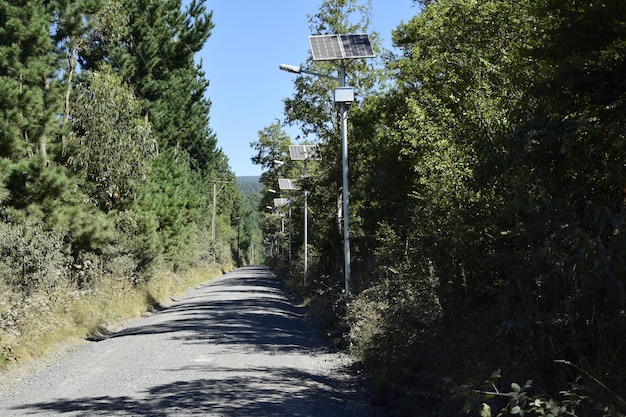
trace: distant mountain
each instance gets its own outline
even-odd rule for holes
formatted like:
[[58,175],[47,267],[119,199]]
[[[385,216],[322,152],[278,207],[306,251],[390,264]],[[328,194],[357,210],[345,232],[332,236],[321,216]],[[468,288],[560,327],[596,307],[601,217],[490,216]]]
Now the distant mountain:
[[238,182],[260,182],[260,176],[237,176],[236,178]]
[[239,176],[241,177],[236,177],[237,183],[241,193],[245,196],[253,195],[257,195],[261,193],[263,187],[260,181],[260,176]]

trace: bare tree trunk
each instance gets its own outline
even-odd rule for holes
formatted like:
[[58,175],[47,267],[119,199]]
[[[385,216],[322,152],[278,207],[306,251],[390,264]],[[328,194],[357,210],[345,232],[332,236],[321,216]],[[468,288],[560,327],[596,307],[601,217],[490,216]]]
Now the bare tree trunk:
[[44,162],[44,166],[48,166],[47,147],[47,139],[45,135],[42,135],[42,136],[39,141],[39,150]]

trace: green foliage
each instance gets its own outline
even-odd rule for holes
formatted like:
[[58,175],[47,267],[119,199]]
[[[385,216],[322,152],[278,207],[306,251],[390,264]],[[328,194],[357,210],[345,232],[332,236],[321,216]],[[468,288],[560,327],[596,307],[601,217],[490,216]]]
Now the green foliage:
[[67,250],[76,260],[81,252],[100,251],[115,238],[112,232],[112,225],[105,215],[88,202],[88,197],[81,191],[80,184],[77,178],[71,176],[65,168],[58,166],[45,167],[39,159],[33,158],[12,165],[7,173],[6,186],[10,194],[5,203],[4,217],[16,222],[24,222],[28,220],[42,223],[47,230],[53,230],[61,233],[68,246]]
[[249,196],[254,198],[261,194],[262,190],[262,186],[259,176],[237,176],[237,185],[243,196]]
[[115,208],[124,199],[133,198],[136,187],[145,179],[149,160],[157,155],[156,143],[151,136],[150,125],[141,117],[139,105],[128,86],[121,83],[121,79],[109,67],[100,72],[91,72],[85,85],[80,86],[73,116],[73,127],[75,134],[70,143],[70,164],[84,172],[87,182],[92,188],[89,194],[105,209]]
[[260,224],[260,214],[259,209],[261,197],[262,185],[258,176],[236,177],[238,189],[241,195],[239,202],[234,208],[233,215],[237,216],[233,224],[237,224],[237,244],[234,249],[237,256],[238,265],[261,264],[263,260],[262,251],[262,246],[263,236]]
[[[259,180],[261,191],[258,198],[250,203],[255,203],[254,210],[262,212],[275,209],[274,199],[285,196],[279,191],[278,178],[288,178],[293,179],[298,178],[301,172],[290,162],[289,149],[291,139],[279,122],[275,122],[258,132],[258,140],[249,144],[257,153],[252,158],[253,163],[265,169]],[[280,212],[276,211],[271,215],[265,214],[262,220],[256,220],[266,240],[272,242],[269,252],[274,252],[273,248],[284,247],[286,233],[282,229],[286,223],[284,210]],[[261,242],[260,235],[256,242]],[[284,254],[284,250],[278,252]]]
[[[0,2],[0,192],[0,219],[11,227],[3,235],[22,239],[12,250],[6,242],[2,287],[12,294],[16,288],[28,298],[43,287],[47,292],[57,284],[60,258],[68,264],[59,273],[84,289],[97,287],[102,277],[109,274],[124,276],[122,280],[136,285],[161,266],[180,270],[217,261],[230,264],[231,213],[238,195],[233,185],[220,195],[220,226],[224,231],[216,245],[207,245],[211,214],[207,178],[231,176],[226,157],[216,146],[216,138],[208,126],[210,103],[206,95],[207,81],[194,57],[208,39],[212,26],[211,15],[200,2],[187,3],[184,10],[180,1],[75,1],[57,0],[49,2]],[[214,257],[216,246],[227,248],[222,257]],[[47,262],[51,271],[44,280],[42,262]]]
[[255,142],[251,142],[250,146],[256,151],[256,155],[251,158],[252,162],[265,170],[261,176],[260,182],[270,188],[277,188],[277,182],[280,166],[274,161],[280,161],[284,163],[287,161],[289,146],[292,141],[279,122],[277,121],[258,132],[258,140]]
[[[530,375],[543,392],[507,407],[502,413],[550,414],[554,404],[591,410],[599,403],[618,411],[624,404],[600,386],[610,386],[615,393],[623,391],[626,284],[624,224],[624,121],[626,8],[618,1],[600,2],[439,0],[425,3],[422,12],[399,26],[393,36],[401,54],[391,57],[385,72],[368,72],[361,65],[348,83],[357,87],[358,102],[350,109],[350,192],[353,298],[346,316],[352,348],[365,361],[385,395],[414,413],[418,404],[443,415],[457,415],[441,381],[467,381],[501,365],[509,382]],[[342,243],[337,222],[340,160],[333,105],[325,99],[333,86],[310,76],[296,79],[294,98],[285,100],[285,119],[321,139],[324,166],[311,180],[310,209],[315,213],[313,241],[319,262],[305,294],[314,297],[340,285]],[[313,19],[316,33],[341,33],[350,20],[337,11],[353,10],[353,2],[324,2]],[[394,84],[374,83],[387,89],[373,96],[361,77],[394,73]],[[561,387],[579,384],[579,392],[560,397]],[[331,73],[330,63],[316,63],[316,72]],[[478,401],[475,412],[486,415],[492,411]],[[560,359],[577,365],[573,370],[556,365]]]
[[510,384],[510,391],[500,391],[497,387],[497,382],[501,377],[501,371],[497,370],[479,387],[463,385],[454,390],[455,395],[465,400],[464,411],[467,414],[479,415],[483,417],[523,416],[538,417],[543,416],[550,417],[583,415],[588,416],[623,416],[619,412],[611,407],[596,403],[584,393],[584,387],[574,384],[570,389],[561,391],[556,399],[546,398],[530,380],[522,386],[514,382]]
[[175,264],[184,262],[189,255],[190,241],[188,234],[195,218],[199,202],[199,196],[191,183],[192,175],[188,161],[184,154],[177,155],[170,151],[161,153],[154,161],[150,168],[146,182],[138,190],[137,197],[130,206],[139,216],[142,233],[145,237],[143,263],[162,254],[168,262]]
[[[107,50],[100,52],[112,60],[122,78],[130,82],[140,98],[160,148],[170,147],[185,151],[190,155],[192,168],[210,172],[219,163],[215,136],[208,126],[210,103],[205,96],[208,82],[200,68],[194,61],[194,54],[201,50],[213,27],[212,16],[201,2],[193,1],[183,10],[181,0],[156,1],[152,0],[138,1],[123,1],[131,22],[128,35],[116,42],[108,44]],[[87,58],[99,60],[105,57],[93,54]]]
[[41,223],[28,222],[13,224],[0,222],[0,282],[18,290],[27,295],[32,292],[43,291],[50,293],[61,280],[68,279],[69,265],[69,259],[63,253],[62,249],[64,244],[62,235],[58,232],[46,231]]
[[49,35],[51,29],[50,4],[35,1],[17,2],[3,1],[0,4],[0,157],[7,157],[16,160],[38,152],[46,161],[48,140],[56,133],[55,118],[61,104],[58,85],[52,77],[57,69],[57,56],[54,50],[54,44]]

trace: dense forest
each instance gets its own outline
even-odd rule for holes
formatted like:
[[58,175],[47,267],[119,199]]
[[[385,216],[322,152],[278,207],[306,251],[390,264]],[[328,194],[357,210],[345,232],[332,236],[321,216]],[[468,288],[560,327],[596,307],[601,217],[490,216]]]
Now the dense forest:
[[[200,1],[182,2],[178,0],[84,0],[20,1],[0,0],[0,366],[21,357],[23,338],[32,333],[32,344],[37,347],[52,329],[72,327],[91,314],[77,312],[100,294],[103,303],[111,303],[113,296],[128,294],[155,279],[210,269],[218,270],[249,261],[250,232],[243,216],[250,212],[209,123],[210,100],[207,95],[208,82],[194,56],[209,38],[213,27],[212,15]],[[150,305],[152,295],[145,293]]]
[[[253,161],[263,168],[263,228],[268,259],[328,325],[328,334],[360,358],[377,391],[376,401],[393,407],[401,415],[442,415],[617,416],[626,414],[626,165],[626,4],[621,0],[585,1],[563,0],[419,0],[415,16],[409,17],[393,31],[394,51],[383,51],[378,33],[370,31],[371,6],[369,2],[325,0],[309,19],[311,34],[368,33],[378,58],[353,60],[346,64],[347,85],[354,87],[356,99],[349,112],[349,150],[351,293],[345,295],[341,200],[342,170],[339,117],[331,96],[337,82],[307,74],[295,78],[293,96],[284,99],[284,118],[260,130]],[[284,222],[286,207],[271,208],[279,178],[297,179],[300,189],[288,195],[292,227],[288,243],[295,249],[291,263],[275,245],[286,245]],[[303,163],[289,160],[287,125],[299,127],[306,142],[318,144],[321,161],[308,161],[308,177],[302,179]],[[308,60],[301,67],[319,74],[337,75],[341,62]],[[303,189],[308,193],[308,272],[304,276]]]
[[259,265],[264,263],[263,240],[258,208],[263,188],[259,176],[239,176],[236,178],[238,188],[242,196],[243,203],[242,218],[243,220],[241,224],[237,223],[238,231],[237,260],[239,265],[247,265],[245,264]]
[[[284,117],[259,130],[253,161],[263,169],[260,194],[252,184],[239,184],[209,125],[211,105],[207,80],[194,56],[210,38],[214,21],[202,0],[50,0],[45,2],[0,0],[0,367],[22,358],[24,337],[31,337],[30,354],[53,333],[63,333],[97,311],[104,312],[90,326],[118,318],[106,309],[113,301],[136,294],[154,305],[154,282],[174,282],[187,273],[262,262],[272,265],[307,304],[326,335],[358,357],[376,392],[375,401],[403,415],[626,416],[626,149],[626,3],[622,0],[416,0],[416,11],[392,31],[394,50],[384,50],[380,34],[372,31],[370,0],[321,0],[318,10],[309,16],[310,34],[369,34],[377,58],[345,61],[347,85],[354,87],[355,101],[348,112],[351,293],[345,294],[340,120],[332,96],[336,80],[308,75],[295,77],[293,95],[284,99]],[[289,146],[295,141],[318,145],[320,160],[306,162],[290,161]],[[308,60],[301,66],[319,74],[336,75],[342,62]],[[299,189],[279,196],[279,178],[296,179]],[[304,248],[304,197],[307,201],[308,246]],[[302,138],[290,138],[285,127],[300,128]],[[274,207],[276,197],[289,198],[288,206]]]

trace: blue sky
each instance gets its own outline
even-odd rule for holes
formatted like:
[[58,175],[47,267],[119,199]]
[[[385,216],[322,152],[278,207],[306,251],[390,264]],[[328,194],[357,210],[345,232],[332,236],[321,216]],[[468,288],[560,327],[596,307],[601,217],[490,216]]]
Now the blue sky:
[[[278,119],[282,120],[283,99],[293,94],[294,76],[278,69],[280,63],[299,65],[305,62],[309,54],[309,25],[307,14],[315,14],[322,0],[215,0],[206,2],[207,10],[212,10],[215,28],[198,57],[202,59],[205,76],[209,81],[208,96],[211,101],[210,125],[217,137],[218,145],[228,157],[231,169],[238,176],[261,175],[261,168],[250,161],[254,153],[249,143],[258,140],[258,132]],[[387,48],[391,47],[391,33],[401,22],[410,20],[418,11],[412,0],[373,0],[372,29],[380,34]]]

